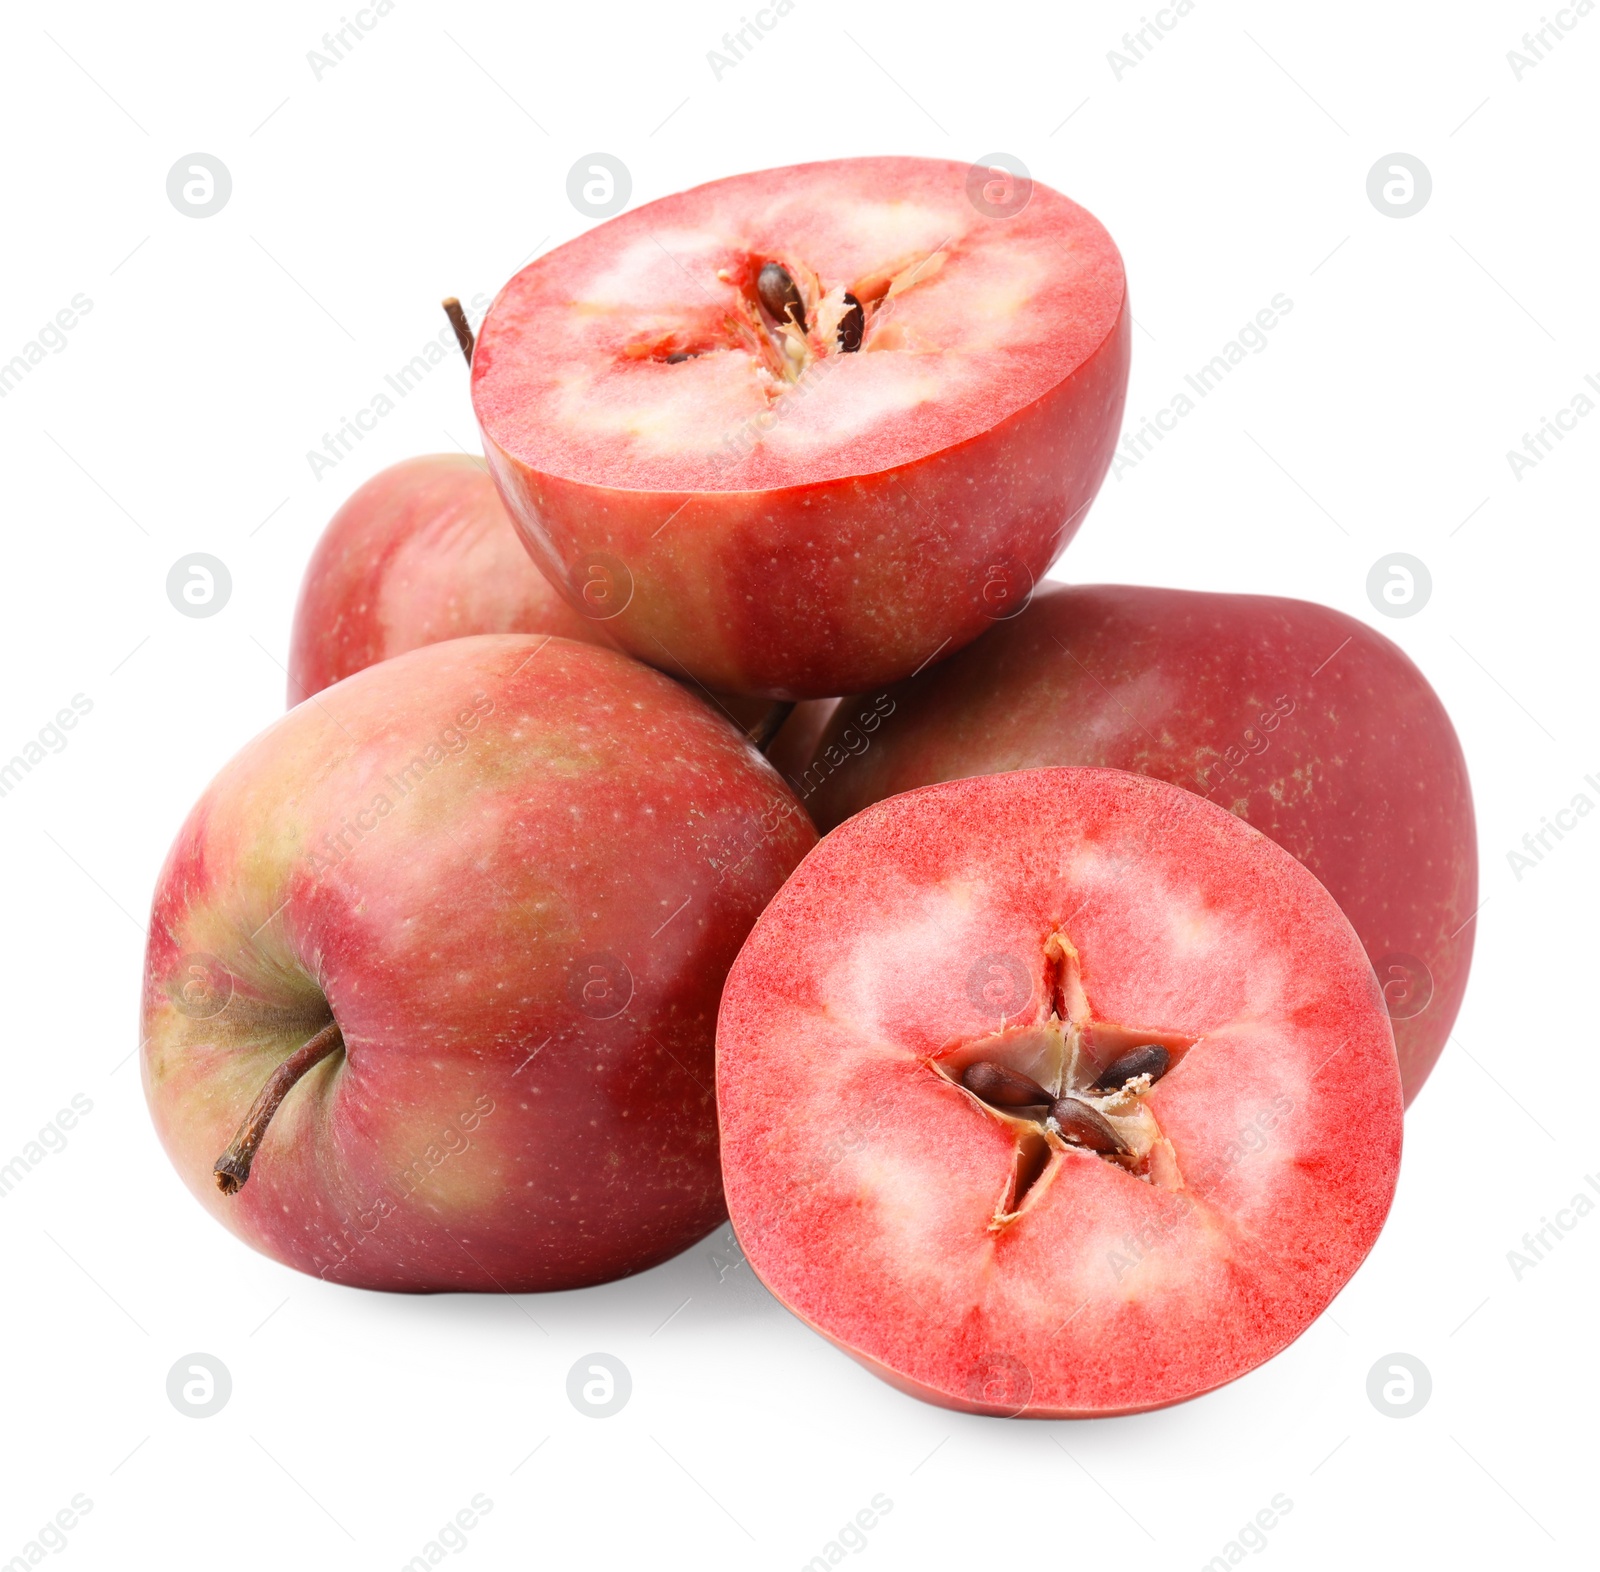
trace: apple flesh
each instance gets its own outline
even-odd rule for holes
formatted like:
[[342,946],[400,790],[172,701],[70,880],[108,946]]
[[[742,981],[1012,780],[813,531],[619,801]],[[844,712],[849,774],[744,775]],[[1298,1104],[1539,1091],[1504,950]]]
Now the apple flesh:
[[1443,1050],[1462,1000],[1471,959],[1477,894],[1477,847],[1471,789],[1457,736],[1435,691],[1402,650],[1364,624],[1326,607],[1290,599],[1139,587],[1047,585],[1025,611],[952,659],[908,683],[842,703],[806,771],[785,770],[823,831],[881,797],[940,780],[1048,765],[1095,765],[1129,769],[1187,787],[1237,814],[1297,856],[1333,895],[1361,937],[1389,1002],[1407,1101],[1414,1097]]
[[466,455],[434,454],[403,460],[369,479],[339,508],[316,545],[305,572],[291,634],[288,689],[292,705],[377,662],[444,639],[481,634],[519,632],[548,634],[605,645],[604,623],[573,608],[528,559],[483,462]]
[[1130,331],[1122,262],[1107,232],[1081,207],[1041,184],[986,194],[967,164],[912,158],[864,158],[803,165],[724,179],[623,214],[536,260],[509,282],[486,315],[473,357],[472,394],[490,466],[534,558],[572,600],[603,598],[615,611],[609,634],[643,660],[724,690],[788,699],[825,697],[902,677],[969,641],[1017,603],[1071,538],[1104,476],[1118,435],[1127,375]]
[[553,638],[500,634],[437,643],[368,668],[292,711],[245,748],[206,790],[173,845],[154,895],[143,1000],[143,1083],[157,1131],[181,1177],[212,1214],[255,1248],[304,1272],[375,1289],[526,1291],[585,1286],[641,1270],[687,1247],[724,1217],[712,1086],[714,1017],[724,974],[753,920],[816,836],[791,794],[751,746],[676,683],[618,653]]
[[1321,1313],[1369,1252],[1392,1201],[1401,1147],[1401,1092],[1388,1016],[1359,941],[1332,899],[1298,861],[1233,815],[1176,786],[1119,771],[1061,767],[954,781],[885,800],[833,831],[811,852],[755,925],[728,978],[717,1025],[717,1076],[725,1184],[732,1221],[749,1262],[783,1304],[885,1379],[927,1401],[977,1413],[1066,1418],[1132,1413],[1189,1399],[1242,1375],[1285,1347]]

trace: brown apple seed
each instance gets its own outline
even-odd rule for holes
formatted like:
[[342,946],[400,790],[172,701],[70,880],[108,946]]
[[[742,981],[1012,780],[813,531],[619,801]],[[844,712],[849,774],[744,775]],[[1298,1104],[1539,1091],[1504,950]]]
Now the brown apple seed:
[[1132,1048],[1120,1055],[1101,1071],[1090,1087],[1092,1091],[1103,1094],[1118,1090],[1130,1080],[1148,1074],[1152,1083],[1160,1079],[1170,1067],[1171,1059],[1167,1050],[1156,1044],[1147,1044]]
[[1091,1106],[1070,1097],[1063,1097],[1052,1104],[1049,1117],[1055,1122],[1063,1139],[1097,1153],[1106,1154],[1122,1153],[1129,1150],[1107,1119]]
[[761,268],[757,280],[757,293],[762,305],[773,318],[781,324],[788,316],[802,333],[807,331],[802,298],[793,278],[781,264],[769,261]]
[[848,308],[838,323],[837,340],[840,351],[847,353],[859,351],[864,329],[864,311],[859,299],[847,291],[843,298]]
[[962,1085],[986,1102],[997,1107],[1017,1107],[1050,1104],[1053,1100],[1052,1095],[1031,1078],[990,1061],[979,1061],[968,1066],[962,1076]]

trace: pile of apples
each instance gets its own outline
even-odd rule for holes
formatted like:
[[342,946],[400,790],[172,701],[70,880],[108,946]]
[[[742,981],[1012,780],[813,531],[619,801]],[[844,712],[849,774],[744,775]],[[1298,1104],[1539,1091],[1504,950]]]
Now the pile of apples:
[[977,1412],[1066,1418],[1132,1412],[1199,1395],[1271,1358],[1319,1315],[1373,1246],[1397,1182],[1403,1108],[1438,1058],[1465,988],[1477,887],[1472,802],[1458,740],[1432,688],[1396,646],[1339,612],[1294,600],[1121,586],[1039,585],[1097,494],[1119,433],[1131,342],[1122,258],[1092,215],[1042,184],[996,198],[983,172],[945,161],[869,157],[735,176],[624,214],[535,261],[507,284],[466,349],[486,458],[418,457],[370,479],[334,517],[309,564],[293,628],[290,710],[223,769],[182,826],[156,887],[143,992],[143,1080],[157,1131],[186,1185],[228,1229],[282,1263],[339,1283],[400,1291],[540,1291],[593,1286],[665,1261],[731,1216],[748,1260],[780,1301],[881,1376],[923,1399]]

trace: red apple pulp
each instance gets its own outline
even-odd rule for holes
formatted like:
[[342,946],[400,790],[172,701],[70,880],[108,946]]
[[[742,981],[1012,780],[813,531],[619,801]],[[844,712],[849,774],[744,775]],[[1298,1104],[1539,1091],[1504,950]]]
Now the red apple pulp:
[[[641,1270],[685,1248],[723,1217],[713,1096],[713,1022],[723,976],[751,923],[816,836],[787,789],[751,746],[676,683],[618,653],[557,639],[501,634],[441,642],[368,668],[290,712],[238,754],[203,795],[173,845],[154,896],[143,1001],[143,1082],[157,1130],[182,1179],[218,1219],[257,1249],[303,1271],[345,1283],[400,1290],[538,1290],[582,1286]],[[292,1082],[253,1145],[244,1139],[264,1090],[287,1071]],[[308,1043],[335,1050],[315,1063],[300,1058]]]
[[473,398],[490,466],[535,560],[573,599],[604,600],[614,611],[607,632],[639,658],[720,689],[792,699],[824,697],[905,676],[975,637],[1031,588],[1077,528],[1108,467],[1124,403],[1130,336],[1122,262],[1108,234],[1086,210],[1037,182],[994,187],[993,172],[935,159],[865,158],[804,165],[724,179],[623,214],[534,261],[507,285],[486,315],[473,359]]
[[882,801],[831,833],[808,856],[755,925],[728,978],[717,1026],[717,1075],[725,1183],[732,1220],[750,1263],[780,1301],[874,1371],[922,1399],[974,1412],[1064,1419],[1134,1412],[1188,1399],[1244,1374],[1291,1342],[1328,1305],[1371,1248],[1392,1201],[1401,1147],[1401,1094],[1388,1016],[1360,943],[1333,901],[1300,862],[1234,816],[1179,787],[1119,771],[1062,767],[953,781]]
[[1353,618],[1319,605],[1289,599],[1138,587],[1049,585],[1017,616],[950,660],[908,683],[842,703],[807,772],[786,771],[824,831],[880,797],[945,779],[1046,765],[1096,765],[1128,769],[1182,785],[1224,806],[1295,854],[1336,898],[1367,949],[1389,1004],[1407,1101],[1414,1097],[1444,1048],[1461,1003],[1471,959],[1477,894],[1477,849],[1472,797],[1462,750],[1447,714],[1427,679],[1396,645]]

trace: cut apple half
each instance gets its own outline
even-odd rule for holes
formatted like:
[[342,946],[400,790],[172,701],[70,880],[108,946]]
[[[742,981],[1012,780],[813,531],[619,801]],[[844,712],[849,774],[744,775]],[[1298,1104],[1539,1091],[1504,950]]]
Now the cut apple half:
[[753,1268],[790,1309],[890,1382],[926,1400],[969,1411],[1057,1418],[1131,1413],[1191,1398],[1244,1374],[1286,1346],[1322,1312],[1371,1249],[1394,1194],[1401,1144],[1401,1090],[1389,1019],[1365,952],[1331,897],[1291,855],[1228,813],[1177,787],[1114,770],[1060,767],[950,782],[885,800],[844,824],[810,853],[757,923],[730,974],[718,1020],[717,1075],[725,1186],[733,1222]]
[[716,688],[790,699],[828,696],[907,675],[1016,610],[1078,526],[1105,473],[1119,430],[1129,356],[1125,279],[1117,248],[1091,213],[1040,183],[1002,210],[973,195],[971,166],[933,159],[862,158],[768,170],[714,182],[625,213],[537,259],[510,281],[486,315],[473,358],[473,400],[492,472],[534,558],[580,609],[604,612],[609,634],[638,657]]

